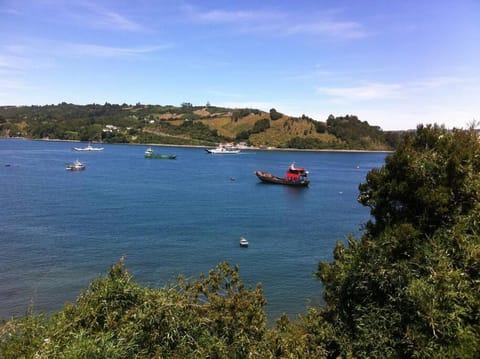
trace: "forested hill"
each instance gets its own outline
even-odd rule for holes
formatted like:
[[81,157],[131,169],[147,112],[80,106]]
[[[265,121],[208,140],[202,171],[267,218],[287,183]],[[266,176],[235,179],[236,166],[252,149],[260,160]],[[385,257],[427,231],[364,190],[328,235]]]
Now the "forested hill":
[[224,142],[241,142],[258,147],[266,147],[310,149],[390,150],[396,146],[400,133],[384,132],[377,126],[371,126],[365,121],[361,121],[355,116],[335,117],[331,115],[324,121],[316,121],[304,115],[300,117],[291,117],[272,109],[268,112],[252,109],[233,109],[211,106],[194,106],[189,103],[184,103],[180,106],[145,105],[138,103],[134,105],[99,104],[81,105],[62,103],[57,105],[35,106],[0,106],[0,137],[24,137],[38,139],[50,139],[91,141],[109,143],[151,143],[181,145],[202,145],[209,146]]

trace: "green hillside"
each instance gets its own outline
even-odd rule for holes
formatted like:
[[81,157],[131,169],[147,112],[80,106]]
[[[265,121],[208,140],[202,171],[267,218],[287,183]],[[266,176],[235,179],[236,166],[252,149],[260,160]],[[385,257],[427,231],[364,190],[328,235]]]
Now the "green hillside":
[[0,106],[0,137],[24,137],[38,139],[51,139],[113,143],[146,143],[211,146],[223,142],[245,143],[252,146],[267,147],[309,149],[347,149],[370,150],[388,150],[392,148],[392,134],[386,134],[378,127],[369,125],[366,121],[362,122],[355,116],[335,117],[331,115],[324,121],[317,121],[305,116],[298,118],[282,114],[273,109],[268,112],[252,109],[233,109],[211,106],[194,106],[188,103],[177,106],[111,104],[107,103],[103,104],[78,105],[63,103],[57,105],[35,106]]

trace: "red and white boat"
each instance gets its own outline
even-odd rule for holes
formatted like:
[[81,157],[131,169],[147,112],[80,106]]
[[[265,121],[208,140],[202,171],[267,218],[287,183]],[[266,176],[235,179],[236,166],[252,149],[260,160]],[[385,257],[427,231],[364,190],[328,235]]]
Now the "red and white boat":
[[267,183],[276,184],[304,187],[308,186],[310,182],[308,178],[308,172],[305,168],[297,167],[292,163],[289,167],[283,178],[279,177],[267,172],[259,171],[255,171],[256,176],[263,182]]

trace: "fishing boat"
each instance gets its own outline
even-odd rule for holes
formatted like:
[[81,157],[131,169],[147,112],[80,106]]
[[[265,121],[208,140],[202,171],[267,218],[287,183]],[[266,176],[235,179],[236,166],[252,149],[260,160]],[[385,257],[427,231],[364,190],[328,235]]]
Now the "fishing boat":
[[265,183],[278,184],[287,185],[291,186],[304,187],[308,186],[310,182],[308,178],[308,171],[304,168],[297,167],[292,163],[289,167],[283,178],[279,177],[267,172],[259,171],[258,170],[254,172],[261,181]]
[[87,151],[85,152],[94,151],[101,151],[105,148],[101,147],[95,147],[90,144],[85,147],[74,147],[73,150],[76,151]]
[[78,160],[75,160],[74,162],[67,165],[66,168],[67,171],[79,171],[84,170],[86,166]]
[[175,155],[161,154],[155,154],[151,148],[147,148],[147,149],[145,152],[145,158],[152,159],[176,159],[177,156]]
[[207,152],[211,154],[236,154],[240,153],[240,149],[236,148],[238,147],[230,146],[226,146],[220,145],[219,147],[206,149]]
[[240,239],[239,243],[241,247],[248,247],[249,243],[247,239],[243,237],[240,237]]

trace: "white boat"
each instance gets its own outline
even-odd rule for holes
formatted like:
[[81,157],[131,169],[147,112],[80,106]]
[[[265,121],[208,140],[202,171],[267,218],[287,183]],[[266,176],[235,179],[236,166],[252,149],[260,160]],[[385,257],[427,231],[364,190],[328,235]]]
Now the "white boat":
[[249,244],[248,240],[243,237],[240,237],[240,239],[239,243],[241,247],[248,247]]
[[240,149],[236,148],[238,147],[228,146],[223,146],[221,145],[217,147],[212,149],[206,149],[207,152],[211,154],[236,154],[240,153]]
[[101,151],[105,148],[101,147],[93,147],[93,146],[89,144],[88,146],[84,147],[74,147],[73,150],[78,151]]
[[85,169],[85,165],[78,160],[76,160],[76,161],[67,165],[66,168],[67,171],[80,171]]

